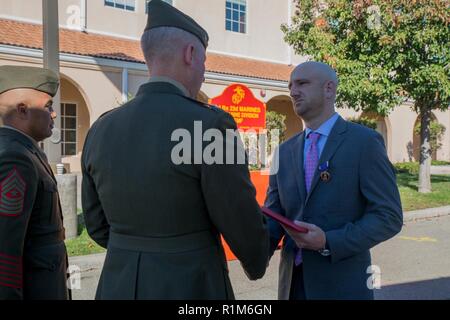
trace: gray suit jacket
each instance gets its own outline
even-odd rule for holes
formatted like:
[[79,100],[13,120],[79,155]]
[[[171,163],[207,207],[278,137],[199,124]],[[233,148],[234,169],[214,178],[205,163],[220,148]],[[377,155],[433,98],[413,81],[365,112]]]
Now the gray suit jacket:
[[[400,231],[402,226],[402,212],[400,198],[393,168],[387,157],[382,137],[375,131],[339,118],[332,130],[322,153],[319,164],[329,161],[330,182],[323,182],[317,172],[313,180],[310,194],[306,194],[303,165],[304,132],[297,134],[279,147],[279,153],[274,158],[275,164],[280,168],[276,174],[271,175],[265,206],[293,220],[301,220],[316,225],[326,232],[327,242],[332,253],[330,257],[325,257],[314,251],[303,250],[303,266],[305,291],[307,299],[373,299],[373,291],[368,288],[367,281],[371,275],[367,273],[367,268],[371,265],[370,248],[392,237]],[[289,296],[296,246],[292,239],[284,233],[284,229],[275,220],[269,219],[269,228],[271,236],[271,254],[284,235],[280,266],[279,299],[288,299]]]

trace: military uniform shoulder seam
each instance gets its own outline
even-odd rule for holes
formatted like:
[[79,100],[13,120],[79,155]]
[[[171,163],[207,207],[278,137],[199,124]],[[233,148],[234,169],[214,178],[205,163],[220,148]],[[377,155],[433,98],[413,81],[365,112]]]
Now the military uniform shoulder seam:
[[216,111],[221,110],[221,109],[214,105],[209,104],[186,96],[184,96],[184,98],[192,102],[193,102],[198,105],[207,109],[213,110]]
[[117,110],[119,108],[116,108],[109,110],[105,112],[101,115],[100,115],[98,119],[100,119],[110,113],[112,113],[112,112]]
[[18,141],[13,139],[12,144],[16,145],[13,147],[15,148],[10,148],[2,150],[1,154],[0,152],[0,157],[3,158],[7,158],[9,157],[15,159],[27,160],[31,163],[33,163],[33,161],[30,155],[30,150],[25,146]]

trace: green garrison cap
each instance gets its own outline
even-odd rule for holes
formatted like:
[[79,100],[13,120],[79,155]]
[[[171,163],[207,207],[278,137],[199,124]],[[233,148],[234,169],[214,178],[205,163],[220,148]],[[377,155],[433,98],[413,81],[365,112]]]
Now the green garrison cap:
[[57,74],[49,69],[21,66],[0,66],[0,94],[13,89],[25,88],[32,89],[47,93],[52,97],[56,95],[59,85],[59,79]]
[[148,22],[145,31],[153,28],[162,27],[174,27],[182,29],[196,36],[201,41],[205,48],[208,46],[209,37],[207,32],[196,22],[193,19],[166,2],[159,0],[151,0],[148,4]]

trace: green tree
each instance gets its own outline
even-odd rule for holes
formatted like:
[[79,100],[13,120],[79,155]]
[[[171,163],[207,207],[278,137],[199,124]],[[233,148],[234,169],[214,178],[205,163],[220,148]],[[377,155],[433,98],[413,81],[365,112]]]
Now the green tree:
[[374,130],[378,129],[377,128],[377,121],[374,119],[369,118],[365,117],[361,117],[357,118],[350,118],[346,120],[363,125]]
[[[268,154],[272,154],[273,150],[272,149],[275,145],[280,144],[285,141],[286,123],[285,125],[286,116],[282,114],[275,111],[266,111],[266,127],[267,133],[260,135],[256,135],[256,144],[261,141],[260,139],[264,138],[265,144]],[[258,154],[258,164],[250,164],[249,167],[252,170],[260,170],[262,167],[261,159],[260,158],[260,154]],[[248,148],[250,141],[250,137],[247,133],[242,135],[244,145]]]
[[279,142],[280,144],[285,141],[286,123],[285,125],[286,116],[282,114],[275,111],[267,111],[266,114],[266,128],[268,131],[268,141],[270,142],[272,138],[271,137],[271,130],[278,130],[279,134]]
[[297,0],[297,10],[291,26],[283,25],[282,29],[285,34],[285,39],[299,54],[306,55],[330,65],[338,72],[340,81],[337,100],[337,107],[346,107],[386,115],[405,100],[413,101],[413,110],[419,114],[421,125],[421,144],[419,186],[419,192],[431,192],[430,171],[431,158],[430,139],[430,129],[431,113],[434,109],[447,110],[450,102],[449,55],[449,24],[450,17],[448,0],[330,0],[326,1],[312,0]]

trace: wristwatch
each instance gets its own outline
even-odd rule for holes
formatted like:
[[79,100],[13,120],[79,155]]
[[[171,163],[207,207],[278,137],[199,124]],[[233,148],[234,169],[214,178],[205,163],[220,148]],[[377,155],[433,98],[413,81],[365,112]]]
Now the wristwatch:
[[331,252],[328,246],[328,244],[326,241],[325,247],[322,249],[318,250],[318,251],[321,255],[326,257],[331,255]]

